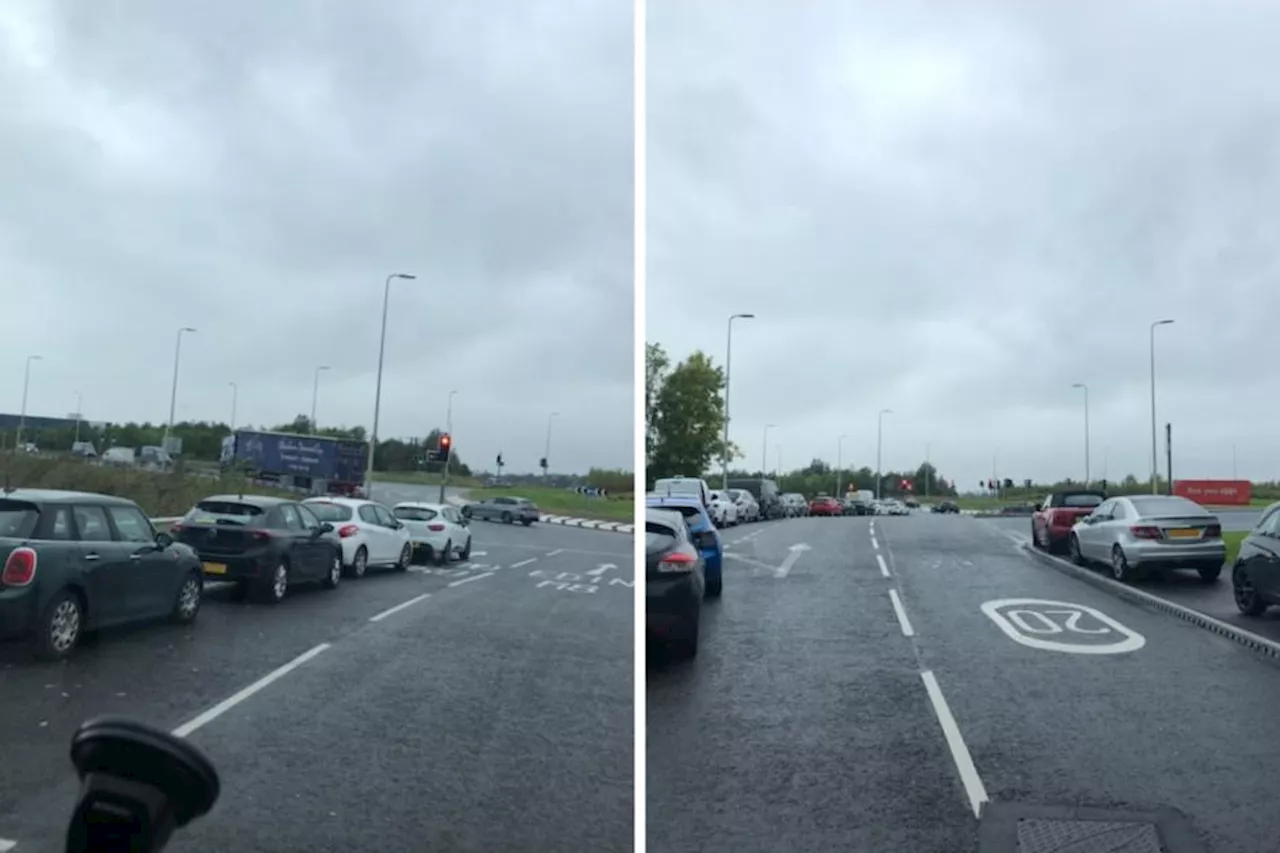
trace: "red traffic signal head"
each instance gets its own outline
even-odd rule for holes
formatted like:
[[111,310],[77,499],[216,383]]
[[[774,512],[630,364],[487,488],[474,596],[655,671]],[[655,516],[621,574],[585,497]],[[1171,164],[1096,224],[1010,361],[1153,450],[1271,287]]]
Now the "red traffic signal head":
[[451,436],[446,433],[441,435],[439,441],[439,445],[441,449],[448,449],[451,445]]

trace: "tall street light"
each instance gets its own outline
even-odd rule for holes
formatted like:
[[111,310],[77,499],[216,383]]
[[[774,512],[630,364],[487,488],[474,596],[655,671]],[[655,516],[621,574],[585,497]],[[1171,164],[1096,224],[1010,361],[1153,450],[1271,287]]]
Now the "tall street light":
[[74,442],[79,444],[81,431],[82,411],[82,392],[76,390],[76,421]]
[[444,462],[443,475],[439,492],[439,502],[443,504],[445,500],[446,486],[449,481],[453,443],[452,438],[452,415],[453,399],[458,390],[450,390],[448,394],[446,420],[446,433],[451,437]]
[[1088,386],[1084,383],[1074,383],[1071,387],[1083,390],[1084,408],[1084,441],[1085,463],[1085,478],[1084,482],[1086,489],[1091,482],[1090,471],[1090,428],[1089,405],[1089,391]]
[[367,462],[365,491],[368,496],[372,497],[372,475],[374,468],[374,462],[378,441],[381,390],[385,350],[385,346],[390,287],[392,280],[398,279],[407,280],[416,280],[416,275],[403,273],[394,273],[387,276],[384,283],[384,296],[375,395],[375,406],[368,458]]
[[842,449],[843,441],[850,436],[846,434],[838,436],[837,451],[836,482],[835,495],[838,499],[841,493],[842,477]]
[[882,409],[878,414],[877,443],[877,471],[876,494],[877,501],[881,497],[882,481],[883,477],[882,468],[882,449],[883,427],[883,419],[884,415],[893,413],[892,409]]
[[176,396],[178,384],[181,344],[184,333],[196,333],[196,329],[192,327],[183,327],[177,330],[175,349],[175,353],[169,415],[162,441],[162,445],[167,450],[175,418],[176,404]]
[[1165,319],[1152,322],[1150,328],[1150,343],[1151,417],[1151,450],[1152,454],[1151,475],[1151,484],[1152,494],[1158,494],[1157,475],[1158,477],[1158,464],[1155,369],[1155,331],[1158,326],[1174,324],[1174,319]]
[[775,477],[780,477],[783,475],[782,464],[782,446],[778,443],[775,447],[776,453],[776,458]]
[[555,418],[559,416],[559,412],[551,412],[548,417],[543,461],[547,464],[544,467],[544,478],[549,477],[549,461],[552,430],[552,425]]
[[313,396],[310,420],[310,429],[312,434],[318,434],[317,417],[318,389],[321,373],[331,369],[327,364],[315,367],[313,381]]
[[763,429],[762,448],[762,470],[761,468],[762,477],[767,476],[767,451],[769,430],[777,426],[776,424],[766,424]]
[[722,462],[722,489],[728,489],[729,441],[729,429],[730,419],[729,400],[733,321],[740,319],[752,319],[756,316],[751,313],[737,313],[729,316],[727,327],[726,356],[725,367],[725,403]]
[[233,381],[228,383],[232,391],[231,398],[231,412],[229,425],[230,433],[234,436],[237,416],[238,390],[238,384]]
[[925,475],[925,498],[928,499],[930,495],[931,482],[933,471],[931,463],[931,442],[926,442]]
[[29,355],[26,360],[24,372],[24,382],[19,424],[15,441],[15,447],[20,447],[22,443],[22,438],[25,427],[25,416],[26,412],[30,379],[31,365],[34,361],[38,361],[42,360],[42,356],[38,355]]

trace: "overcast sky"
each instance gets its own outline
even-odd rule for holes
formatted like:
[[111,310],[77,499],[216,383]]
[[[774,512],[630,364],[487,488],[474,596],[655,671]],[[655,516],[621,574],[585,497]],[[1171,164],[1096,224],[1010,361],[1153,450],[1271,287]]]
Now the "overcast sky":
[[1240,477],[1280,478],[1274,369],[1280,310],[1280,4],[1252,2],[895,2],[652,2],[649,11],[649,336],[679,357],[699,347],[724,360],[726,317],[752,311],[758,319],[735,322],[731,396],[733,438],[758,468],[766,422],[771,468],[780,444],[785,469],[821,457],[834,463],[841,433],[847,464],[875,466],[877,412],[884,407],[884,469],[919,465],[928,447],[942,474],[971,489],[996,466],[1000,477],[1047,479],[1084,475],[1084,405],[1077,381],[1090,386],[1093,477],[1146,476],[1150,468],[1149,325],[1167,317],[1177,323],[1157,330],[1157,400],[1163,470],[1163,423],[1174,424],[1175,477],[1231,477],[1234,442]]
[[315,367],[331,366],[320,382],[320,424],[371,424],[384,277],[401,271],[418,280],[392,282],[380,433],[383,437],[420,435],[444,421],[448,392],[455,388],[454,429],[459,457],[486,466],[502,448],[510,471],[535,469],[552,411],[556,411],[551,468],[632,467],[632,186],[631,9],[628,0],[340,3],[336,2],[204,3],[5,0],[0,15],[0,270],[7,322],[0,348],[2,410],[19,411],[26,356],[44,356],[32,369],[28,413],[60,416],[73,411],[79,390],[87,418],[162,422],[167,418],[176,330],[191,325],[199,332],[184,337],[177,418],[229,420],[232,382],[238,382],[240,424],[276,424],[310,411]]

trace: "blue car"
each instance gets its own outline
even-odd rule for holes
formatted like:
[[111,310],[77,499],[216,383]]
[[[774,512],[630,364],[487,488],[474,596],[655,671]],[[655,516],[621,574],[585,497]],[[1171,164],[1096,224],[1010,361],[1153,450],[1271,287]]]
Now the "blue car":
[[694,495],[671,495],[667,496],[651,496],[647,498],[647,507],[678,511],[684,516],[705,563],[706,597],[710,598],[720,596],[722,588],[723,542],[703,503]]

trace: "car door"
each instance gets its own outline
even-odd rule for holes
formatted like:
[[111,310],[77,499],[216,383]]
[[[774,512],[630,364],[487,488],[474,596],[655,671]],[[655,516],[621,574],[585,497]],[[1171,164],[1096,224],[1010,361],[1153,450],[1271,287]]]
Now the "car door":
[[1080,546],[1081,554],[1088,559],[1094,560],[1103,559],[1098,555],[1107,549],[1101,547],[1100,543],[1106,535],[1105,525],[1110,519],[1115,503],[1114,499],[1103,502],[1087,517],[1090,521],[1075,530]]
[[306,547],[313,573],[312,577],[322,578],[326,576],[332,562],[335,546],[331,539],[326,538],[322,530],[323,522],[305,505],[300,504],[295,507],[306,535]]
[[357,513],[363,526],[366,530],[369,546],[369,564],[384,565],[392,561],[390,554],[392,545],[388,530],[381,521],[375,504],[366,503],[358,506]]
[[319,575],[314,537],[303,526],[302,518],[295,503],[283,503],[278,507],[282,526],[280,533],[289,540],[288,550],[291,568],[296,576],[300,575],[302,580],[313,579]]
[[1247,559],[1241,561],[1241,568],[1245,571],[1259,593],[1264,599],[1270,602],[1280,600],[1280,510],[1274,510],[1263,518],[1250,534]]
[[458,550],[463,549],[468,537],[467,527],[458,510],[452,507],[445,507],[442,514],[449,529],[450,539]]
[[388,508],[378,503],[374,508],[380,525],[385,532],[384,535],[388,543],[388,553],[387,562],[393,564],[397,563],[404,548],[409,541],[409,534],[405,527]]
[[83,581],[88,597],[87,608],[94,627],[117,624],[130,618],[130,584],[133,572],[129,545],[115,540],[106,511],[101,505],[77,504],[71,508],[79,548],[79,559]]
[[178,589],[178,563],[167,549],[162,551],[157,548],[154,530],[149,520],[136,506],[112,505],[106,508],[116,539],[125,545],[129,563],[127,608],[131,619],[145,619],[164,614],[171,608]]

